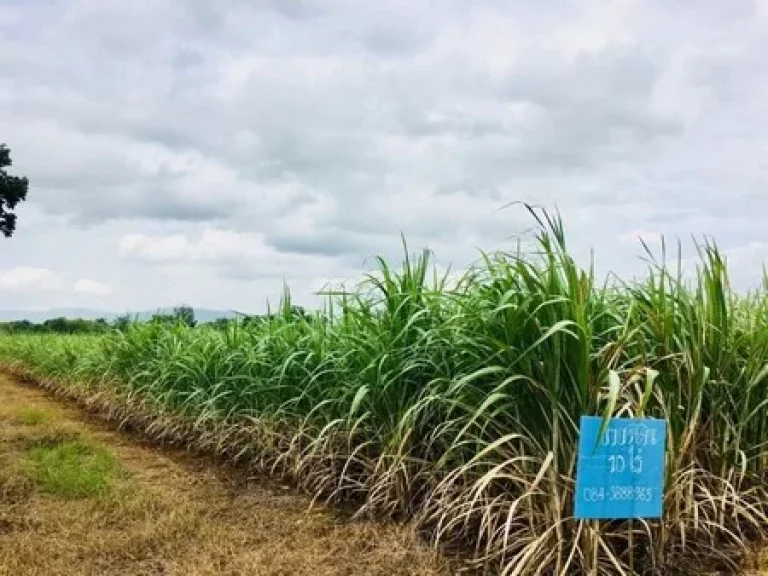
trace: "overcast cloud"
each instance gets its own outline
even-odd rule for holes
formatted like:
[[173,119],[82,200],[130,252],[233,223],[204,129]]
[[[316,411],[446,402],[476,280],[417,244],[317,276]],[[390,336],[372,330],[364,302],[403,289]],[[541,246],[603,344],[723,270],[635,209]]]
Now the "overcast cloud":
[[0,244],[0,308],[87,306],[120,310],[179,304],[257,311],[278,297],[284,280],[303,304],[328,279],[354,278],[370,267],[372,255],[398,258],[402,231],[412,248],[433,247],[442,265],[466,266],[483,249],[511,247],[513,237],[531,226],[521,208],[498,210],[509,202],[524,201],[561,209],[574,250],[585,258],[593,247],[600,270],[628,274],[641,271],[639,235],[654,244],[661,237],[714,236],[730,256],[736,285],[746,288],[758,281],[768,250],[768,37],[768,2],[748,0],[544,2],[421,0],[293,0],[209,2],[204,0],[0,0],[0,140],[11,147],[14,173],[30,177],[29,201],[20,209],[17,235]]

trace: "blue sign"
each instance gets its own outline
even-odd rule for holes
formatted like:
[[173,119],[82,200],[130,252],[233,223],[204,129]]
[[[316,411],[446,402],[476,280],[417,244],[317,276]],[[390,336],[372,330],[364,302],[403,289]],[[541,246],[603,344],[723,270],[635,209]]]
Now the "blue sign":
[[658,419],[620,418],[611,418],[600,436],[603,418],[595,416],[581,416],[575,499],[575,517],[586,519],[656,518],[662,517],[666,430],[666,421]]

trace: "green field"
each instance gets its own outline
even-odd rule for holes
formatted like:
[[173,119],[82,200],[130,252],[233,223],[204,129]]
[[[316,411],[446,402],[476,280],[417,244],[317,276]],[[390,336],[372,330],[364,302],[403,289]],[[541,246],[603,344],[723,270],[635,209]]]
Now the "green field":
[[321,496],[354,503],[363,514],[417,522],[434,542],[472,552],[477,562],[513,573],[561,571],[613,573],[630,563],[628,522],[583,523],[572,518],[578,419],[583,414],[643,415],[668,419],[665,514],[663,522],[634,522],[634,568],[653,572],[685,564],[685,558],[738,558],[739,546],[756,540],[768,526],[768,409],[768,293],[740,295],[730,289],[723,257],[713,244],[700,245],[697,276],[685,282],[677,261],[654,260],[643,280],[605,283],[577,265],[567,249],[561,221],[540,213],[537,249],[514,254],[488,253],[456,283],[435,274],[428,252],[407,259],[399,270],[383,261],[352,293],[330,295],[324,312],[297,314],[287,295],[276,313],[248,323],[233,322],[225,327],[138,323],[100,336],[12,335],[0,336],[0,359],[7,366],[82,395],[99,395],[140,414],[151,431],[242,457]]

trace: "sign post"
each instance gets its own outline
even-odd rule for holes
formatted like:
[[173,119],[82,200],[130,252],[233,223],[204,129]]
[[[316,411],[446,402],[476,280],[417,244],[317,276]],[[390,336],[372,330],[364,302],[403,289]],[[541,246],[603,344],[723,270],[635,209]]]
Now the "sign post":
[[661,518],[663,510],[664,460],[666,436],[666,421],[658,419],[632,418],[609,418],[601,435],[602,417],[582,415],[581,419],[575,499],[575,518],[587,519]]
[[[603,418],[595,416],[582,416],[580,424],[574,516],[578,519],[630,519],[630,548],[632,544],[632,518],[661,518],[663,513],[663,501],[666,425],[666,420],[641,418],[609,418],[603,427]],[[630,549],[630,561],[634,555]]]

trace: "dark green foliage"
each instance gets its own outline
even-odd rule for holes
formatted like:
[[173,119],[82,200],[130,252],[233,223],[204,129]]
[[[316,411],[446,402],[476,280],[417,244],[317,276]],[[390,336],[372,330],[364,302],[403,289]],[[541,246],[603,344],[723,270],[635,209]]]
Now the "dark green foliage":
[[0,233],[9,238],[13,233],[16,227],[16,214],[13,212],[19,203],[25,201],[27,196],[29,183],[27,177],[20,177],[9,175],[5,169],[12,165],[10,154],[10,149],[4,144],[0,144]]
[[134,320],[131,316],[126,314],[127,315],[122,315],[118,317],[114,320],[113,324],[116,330],[121,331],[125,331],[130,325]]
[[8,322],[0,322],[0,333],[6,332],[14,334],[35,333],[43,334],[46,333],[69,334],[91,334],[104,333],[110,330],[110,325],[102,318],[95,320],[90,320],[78,318],[72,319],[61,317],[47,320],[41,323],[33,323],[27,320],[14,321]]
[[226,330],[230,325],[233,321],[229,319],[225,318],[219,318],[207,324],[212,327],[219,330]]
[[169,314],[158,313],[153,316],[150,321],[157,324],[178,324],[193,328],[197,323],[195,319],[194,309],[192,307],[185,305],[181,305],[175,307],[171,313]]

